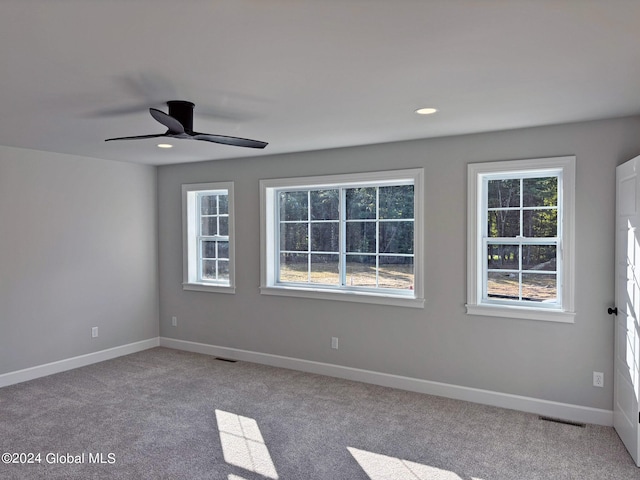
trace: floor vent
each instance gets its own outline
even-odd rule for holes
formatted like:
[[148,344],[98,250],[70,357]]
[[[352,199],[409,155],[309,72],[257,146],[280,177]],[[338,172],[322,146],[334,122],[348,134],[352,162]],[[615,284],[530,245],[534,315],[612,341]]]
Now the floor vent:
[[236,360],[230,359],[219,357],[215,357],[216,360],[222,361],[230,363],[235,363],[238,361]]
[[572,421],[568,420],[544,416],[539,416],[539,419],[545,421],[553,422],[563,424],[584,428],[586,427],[586,424]]

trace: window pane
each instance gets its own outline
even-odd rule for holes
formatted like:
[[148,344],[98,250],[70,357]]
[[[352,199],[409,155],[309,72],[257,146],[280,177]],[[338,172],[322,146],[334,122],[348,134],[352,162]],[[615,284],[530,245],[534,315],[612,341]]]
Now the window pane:
[[519,245],[509,245],[487,244],[488,268],[492,269],[519,270]]
[[308,223],[287,223],[280,225],[280,249],[287,251],[308,251]]
[[228,220],[229,220],[227,216],[222,216],[220,217],[219,218],[219,233],[217,233],[221,236],[228,236],[229,232],[228,224]]
[[216,280],[216,260],[202,260],[202,279],[207,280]]
[[311,205],[311,220],[339,220],[339,190],[319,190],[319,191],[310,191]]
[[339,222],[330,222],[324,223],[311,223],[311,251],[330,252],[339,252]]
[[488,208],[515,207],[520,207],[520,179],[507,179],[503,180],[488,180]]
[[555,274],[543,274],[523,273],[522,278],[522,290],[523,300],[555,302],[557,295],[557,283]]
[[346,251],[356,253],[376,253],[376,222],[348,222],[346,225]]
[[492,211],[488,212],[488,236],[493,238],[500,237],[515,237],[520,235],[520,215],[519,211],[510,211],[500,210],[498,211]]
[[217,212],[216,200],[219,195],[202,195],[201,198],[201,215],[215,215]]
[[307,192],[280,192],[280,221],[307,220],[308,216],[309,200]]
[[523,179],[523,207],[548,206],[557,206],[558,194],[557,182],[559,178],[555,177],[532,178]]
[[379,253],[394,253],[413,254],[413,221],[384,222],[379,222],[380,228]]
[[346,255],[346,280],[347,286],[376,287],[376,259],[375,255]]
[[491,298],[502,299],[519,300],[519,275],[515,273],[488,272],[487,277],[487,296]]
[[379,281],[378,286],[382,288],[405,289],[413,289],[414,283],[414,278],[413,257],[408,257],[380,256],[379,261]]
[[212,241],[203,241],[202,244],[202,258],[214,259],[217,258],[216,251],[216,243],[218,242]]
[[557,212],[556,208],[551,210],[527,210],[523,211],[523,235],[527,237],[557,237]]
[[229,258],[229,242],[225,241],[220,241],[222,242],[217,242],[218,244],[218,258],[222,258],[227,259]]
[[279,281],[284,282],[301,282],[308,283],[308,254],[280,254],[280,274]]
[[311,283],[337,285],[339,282],[339,255],[327,255],[311,254]]
[[367,187],[365,188],[351,188],[346,190],[346,209],[347,219],[372,219],[376,218],[376,187]]
[[229,279],[229,262],[225,260],[219,260],[218,263],[218,279],[220,280],[224,280],[228,281]]
[[298,192],[280,192],[280,220],[283,221],[308,220],[308,194],[305,190]]
[[202,217],[201,220],[201,235],[206,236],[210,236],[217,235],[217,217]]
[[523,245],[523,269],[527,270],[556,271],[556,251],[557,247],[554,245]]
[[229,213],[228,206],[228,195],[219,195],[219,206],[218,204],[219,211],[218,213],[222,215],[223,214],[227,214]]
[[379,218],[384,219],[414,219],[414,189],[413,185],[403,185],[401,186],[379,187]]

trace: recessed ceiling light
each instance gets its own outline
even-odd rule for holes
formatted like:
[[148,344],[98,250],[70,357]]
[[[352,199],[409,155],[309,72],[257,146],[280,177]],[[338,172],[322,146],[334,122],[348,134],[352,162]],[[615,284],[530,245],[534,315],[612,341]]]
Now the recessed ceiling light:
[[427,115],[432,114],[437,112],[438,110],[434,108],[424,107],[426,108],[420,108],[416,110],[415,111],[416,114],[423,115]]
[[172,148],[173,146],[172,144],[162,143],[158,144],[157,143],[157,147],[161,148],[166,149]]

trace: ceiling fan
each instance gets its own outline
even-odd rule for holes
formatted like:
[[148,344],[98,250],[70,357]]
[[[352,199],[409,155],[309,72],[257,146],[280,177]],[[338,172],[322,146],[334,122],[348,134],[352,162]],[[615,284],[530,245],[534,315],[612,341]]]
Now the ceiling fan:
[[193,131],[193,117],[194,103],[188,101],[178,100],[167,101],[169,112],[168,114],[155,108],[150,108],[149,111],[152,117],[168,129],[165,133],[135,136],[122,137],[106,139],[105,141],[124,140],[141,139],[163,137],[206,141],[216,143],[251,148],[262,149],[266,147],[269,143],[256,140],[222,135],[201,133]]

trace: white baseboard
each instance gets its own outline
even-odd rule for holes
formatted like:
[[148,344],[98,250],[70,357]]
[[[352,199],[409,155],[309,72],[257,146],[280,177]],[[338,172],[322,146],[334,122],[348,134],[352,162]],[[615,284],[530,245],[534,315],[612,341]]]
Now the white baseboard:
[[175,339],[160,337],[160,346],[237,360],[245,361],[357,381],[416,392],[510,409],[576,422],[609,426],[613,426],[613,412],[607,410],[491,391],[395,375],[288,357]]
[[158,337],[99,351],[37,366],[3,374],[0,375],[0,388],[30,380],[73,369],[115,358],[159,346],[160,342]]

